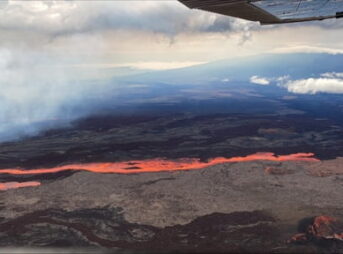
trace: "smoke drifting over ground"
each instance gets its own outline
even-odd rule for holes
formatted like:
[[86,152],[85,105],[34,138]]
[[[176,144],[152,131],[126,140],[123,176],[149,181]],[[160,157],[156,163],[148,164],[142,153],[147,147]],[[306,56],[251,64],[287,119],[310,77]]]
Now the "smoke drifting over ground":
[[60,124],[64,124],[71,120],[84,115],[92,111],[95,106],[84,104],[89,100],[91,96],[96,96],[92,84],[83,82],[78,82],[72,79],[64,68],[59,68],[55,66],[51,66],[51,59],[40,54],[15,51],[11,51],[7,49],[0,49],[0,112],[0,141],[8,140],[34,134],[47,127],[55,127]]
[[[98,2],[54,1],[32,1],[28,2],[14,1],[4,1],[0,6],[0,74],[0,142],[38,133],[43,129],[57,126],[96,111],[99,104],[105,104],[105,98],[109,93],[106,87],[98,84],[102,81],[89,81],[93,79],[102,79],[97,70],[100,66],[113,64],[113,59],[118,59],[119,62],[126,61],[127,54],[122,54],[118,48],[128,51],[122,45],[126,35],[134,32],[138,38],[145,38],[149,43],[162,37],[172,41],[181,34],[242,34],[241,42],[250,39],[250,29],[255,25],[249,22],[225,17],[203,12],[190,10],[178,2],[134,1]],[[87,65],[93,64],[94,68],[82,69],[82,64]],[[113,56],[114,47],[118,51],[119,57]],[[111,83],[112,93],[116,90]],[[147,62],[144,57],[139,62]],[[109,78],[114,70],[109,70]],[[117,36],[121,38],[116,41]]]

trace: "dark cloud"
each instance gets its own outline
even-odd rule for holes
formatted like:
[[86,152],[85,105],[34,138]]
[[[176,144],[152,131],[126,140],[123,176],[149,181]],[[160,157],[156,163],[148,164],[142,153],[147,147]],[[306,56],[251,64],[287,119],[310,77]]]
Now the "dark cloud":
[[0,25],[2,29],[32,30],[53,36],[57,36],[91,32],[105,30],[136,30],[164,34],[168,36],[174,36],[181,33],[220,33],[239,32],[258,27],[258,25],[254,23],[201,11],[190,10],[176,1],[168,1],[164,2],[152,1],[115,1],[93,2],[89,1],[85,2],[79,1],[44,1],[40,2],[30,2],[30,4],[12,3],[0,11],[1,16]]

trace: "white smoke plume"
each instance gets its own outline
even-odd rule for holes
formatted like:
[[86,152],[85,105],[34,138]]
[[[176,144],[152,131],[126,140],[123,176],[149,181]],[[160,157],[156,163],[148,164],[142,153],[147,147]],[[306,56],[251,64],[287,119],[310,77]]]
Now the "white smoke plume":
[[8,49],[0,49],[0,141],[21,137],[22,136],[35,134],[43,128],[46,128],[46,123],[49,121],[51,126],[67,122],[75,118],[86,114],[93,108],[88,105],[84,105],[88,98],[95,93],[96,89],[92,89],[92,85],[75,81],[70,77],[65,69],[51,65],[51,60],[42,54],[23,52],[17,50],[13,52]]

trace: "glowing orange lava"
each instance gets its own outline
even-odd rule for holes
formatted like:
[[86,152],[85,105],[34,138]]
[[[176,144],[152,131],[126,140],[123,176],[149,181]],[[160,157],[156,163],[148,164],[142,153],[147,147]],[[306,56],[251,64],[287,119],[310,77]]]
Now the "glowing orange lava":
[[159,159],[146,160],[142,160],[123,162],[97,163],[72,164],[50,168],[39,168],[30,170],[20,169],[0,169],[0,174],[25,175],[55,173],[69,170],[86,171],[98,173],[107,173],[128,174],[141,173],[156,172],[175,171],[194,170],[201,169],[206,167],[224,163],[243,162],[260,160],[275,161],[300,161],[315,162],[320,161],[313,157],[314,153],[298,153],[289,155],[275,156],[274,153],[258,153],[242,157],[237,157],[227,158],[221,157],[210,160],[207,162],[202,162],[198,159],[192,159],[188,158],[176,160],[176,161]]
[[26,187],[35,187],[40,185],[41,183],[39,182],[31,181],[29,182],[20,182],[22,183],[16,182],[10,182],[0,183],[0,191],[4,191],[5,190],[21,188]]

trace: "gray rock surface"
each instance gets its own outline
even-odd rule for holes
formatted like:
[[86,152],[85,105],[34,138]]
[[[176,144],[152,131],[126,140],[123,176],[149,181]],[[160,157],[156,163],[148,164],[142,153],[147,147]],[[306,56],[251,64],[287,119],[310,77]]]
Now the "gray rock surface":
[[[0,199],[3,207],[0,211],[0,217],[11,218],[31,212],[57,207],[67,210],[102,207],[106,206],[123,208],[125,212],[125,219],[132,223],[141,223],[161,227],[188,223],[198,217],[215,212],[229,213],[237,211],[245,211],[264,210],[269,211],[282,221],[295,221],[301,217],[315,215],[324,212],[329,215],[336,216],[343,216],[343,210],[341,205],[343,186],[336,176],[319,177],[308,174],[308,167],[313,163],[305,162],[277,162],[258,161],[218,165],[199,170],[180,172],[149,173],[131,175],[103,174],[80,172],[67,178],[44,184],[39,187],[11,190],[4,192],[0,192]],[[265,167],[272,167],[289,173],[283,174],[269,174],[264,171]]]

